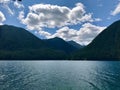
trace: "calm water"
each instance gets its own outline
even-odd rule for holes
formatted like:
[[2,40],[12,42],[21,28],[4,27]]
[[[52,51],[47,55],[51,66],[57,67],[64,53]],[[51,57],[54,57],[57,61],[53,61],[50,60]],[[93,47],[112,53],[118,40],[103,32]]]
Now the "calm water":
[[11,62],[5,61],[1,61],[0,64],[0,90],[120,90],[120,62],[114,61],[116,62],[111,62],[93,61],[22,61],[17,62],[13,61]]

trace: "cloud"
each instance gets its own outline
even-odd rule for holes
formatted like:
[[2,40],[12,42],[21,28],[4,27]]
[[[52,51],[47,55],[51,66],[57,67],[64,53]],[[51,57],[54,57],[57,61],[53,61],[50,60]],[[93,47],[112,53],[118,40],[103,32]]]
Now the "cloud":
[[66,26],[67,27],[64,27],[56,31],[56,33],[47,38],[51,38],[58,37],[63,38],[65,40],[71,40],[76,38],[77,37],[77,33],[78,31],[74,29],[70,29],[70,28]]
[[5,3],[4,7],[7,11],[8,9],[8,13],[11,15],[14,15],[14,11],[10,9],[10,7],[6,4]]
[[[81,27],[80,30],[78,32],[78,36],[79,36],[77,41],[80,43],[87,44],[91,42],[98,34],[106,28],[106,27],[97,26],[90,23],[86,23],[82,25],[82,29]],[[79,39],[80,39],[80,40],[79,41]]]
[[68,27],[64,27],[56,31],[56,33],[47,38],[59,37],[64,39],[65,40],[70,41],[68,40],[73,40],[83,45],[89,44],[100,32],[106,28],[106,27],[97,26],[90,23],[87,23],[83,24],[81,28],[79,30],[71,29]]
[[9,11],[7,12],[10,13],[12,15],[14,15],[14,11],[10,9],[9,5],[11,1],[9,0],[0,0],[0,5],[4,7],[2,8],[4,8]]
[[8,13],[11,13],[9,14],[14,15],[14,11],[10,9],[9,5],[10,1],[11,0],[1,0],[0,3],[1,5],[2,3],[3,9],[4,7],[7,11],[8,9]]
[[[65,40],[73,40],[81,44],[85,44],[85,45],[89,43],[93,40],[93,38],[97,36],[105,27],[102,27],[91,24],[91,22],[100,21],[102,20],[99,18],[92,18],[93,13],[87,13],[85,9],[85,7],[82,3],[78,3],[74,6],[76,7],[70,8],[65,6],[61,6],[48,4],[37,4],[30,6],[29,7],[29,13],[25,16],[23,11],[20,12],[18,17],[22,24],[26,25],[26,26],[28,30],[36,30],[36,33],[47,38],[59,37],[64,39]],[[56,33],[52,34],[48,32],[43,30],[43,28],[56,28],[57,26],[58,30],[57,29]],[[78,30],[72,29],[67,26],[72,25],[77,25],[79,24],[83,24],[79,31]]]
[[[47,38],[51,36],[52,35],[48,32],[44,31],[41,27],[37,26],[36,27],[32,27],[28,26],[30,27],[26,27],[30,29],[28,30],[35,30],[35,34],[39,35],[38,34],[41,36],[45,36]],[[24,21],[24,11],[20,11],[19,14],[18,19],[21,20],[21,23],[25,22]],[[36,30],[37,30],[37,31],[36,32]]]
[[98,22],[103,20],[100,18],[95,18],[94,21],[98,21]]
[[61,27],[69,25],[73,25],[84,22],[91,22],[93,21],[92,16],[92,14],[90,13],[86,13],[84,5],[81,3],[77,3],[72,9],[65,6],[61,6],[48,4],[37,4],[30,6],[29,7],[29,12],[25,18],[23,20],[22,18],[22,23],[26,25],[28,26],[26,27],[30,27],[34,28],[37,27],[37,26],[50,28]]
[[42,30],[41,29],[38,33],[39,35],[44,36],[47,38],[48,38],[52,35],[50,33]]
[[4,22],[6,19],[3,13],[0,11],[0,23],[1,25],[3,21]]
[[10,8],[10,4],[19,9],[23,9],[24,7],[24,5],[17,1],[17,0],[13,2],[12,0],[0,0],[0,5],[7,10],[10,15],[14,15],[15,14],[14,10]]
[[111,15],[115,16],[116,15],[120,13],[120,2],[116,7],[111,13]]
[[0,0],[0,3],[5,3],[3,4],[10,2],[10,0]]
[[15,1],[14,4],[15,7],[20,9],[25,7],[24,6],[24,5],[19,3],[18,1]]
[[18,19],[22,21],[23,22],[22,20],[24,19],[24,11],[20,11],[19,14]]

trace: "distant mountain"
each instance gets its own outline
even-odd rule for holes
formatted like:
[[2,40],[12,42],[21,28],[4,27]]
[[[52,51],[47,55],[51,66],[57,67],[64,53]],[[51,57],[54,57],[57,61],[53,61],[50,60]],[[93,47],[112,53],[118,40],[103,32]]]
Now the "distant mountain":
[[49,45],[55,49],[57,50],[64,51],[66,53],[70,53],[74,51],[78,50],[77,47],[76,47],[72,45],[60,38],[56,37],[55,38],[49,39],[45,39],[44,41]]
[[75,47],[79,49],[83,48],[85,46],[83,46],[79,44],[74,41],[68,41],[68,43]]
[[13,26],[3,25],[1,26],[0,27],[0,43],[1,41],[0,46],[0,59],[9,59],[7,60],[12,59],[12,60],[17,59],[29,59],[27,60],[34,59],[65,59],[65,53],[59,50],[56,50],[54,49],[43,41],[32,34],[26,30],[21,28],[15,27]]
[[120,21],[116,21],[118,22],[115,22],[107,28],[100,33],[90,44],[81,50],[78,51],[80,52],[75,53],[72,57],[72,59],[84,59],[99,60],[97,59],[104,60],[119,60],[120,58]]

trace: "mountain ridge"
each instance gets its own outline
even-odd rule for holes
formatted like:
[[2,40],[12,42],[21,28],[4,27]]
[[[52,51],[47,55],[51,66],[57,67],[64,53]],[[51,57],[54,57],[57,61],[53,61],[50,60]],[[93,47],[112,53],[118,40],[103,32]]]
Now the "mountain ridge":
[[20,59],[25,60],[23,59],[28,60],[35,59],[39,60],[38,59],[42,60],[43,58],[43,60],[47,59],[47,60],[51,59],[55,60],[53,59],[65,59],[66,55],[64,52],[57,50],[53,49],[43,41],[35,36],[33,34],[22,28],[14,27],[16,26],[7,25],[3,25],[1,26],[0,27],[0,42],[3,42],[0,45],[0,59],[3,60],[18,60]]

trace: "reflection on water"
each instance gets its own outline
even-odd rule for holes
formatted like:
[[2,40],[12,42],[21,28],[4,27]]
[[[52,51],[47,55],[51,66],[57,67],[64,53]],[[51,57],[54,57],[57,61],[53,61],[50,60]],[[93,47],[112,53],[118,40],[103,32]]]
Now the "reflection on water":
[[0,64],[0,90],[120,90],[120,62],[114,61],[116,62],[109,62],[91,61],[20,61],[22,62],[14,61],[1,61]]

